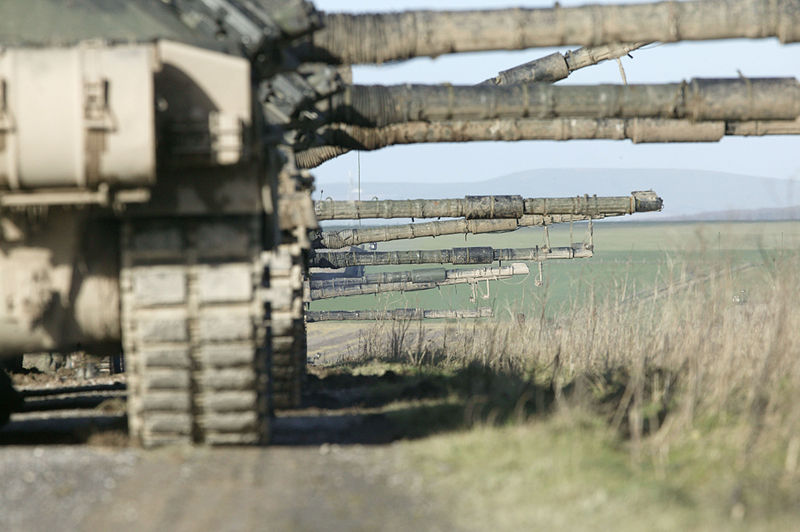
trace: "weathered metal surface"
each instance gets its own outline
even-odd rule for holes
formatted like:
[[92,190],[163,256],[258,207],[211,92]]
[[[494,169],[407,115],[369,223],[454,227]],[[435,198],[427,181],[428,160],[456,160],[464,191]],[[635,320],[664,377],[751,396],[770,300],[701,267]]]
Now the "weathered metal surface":
[[371,266],[378,265],[421,264],[437,263],[444,264],[489,264],[496,261],[522,261],[541,262],[547,260],[589,258],[594,254],[591,249],[582,244],[576,244],[568,247],[503,248],[497,249],[489,247],[469,247],[435,250],[364,252],[359,253],[319,250],[312,251],[311,266],[327,268],[339,268],[357,265]]
[[619,215],[661,210],[663,202],[654,191],[635,191],[629,196],[586,196],[542,198],[523,198],[519,196],[467,196],[462,199],[343,201],[324,200],[315,202],[314,206],[317,220],[379,218],[418,218],[463,217],[468,219],[519,218],[525,215],[538,215],[543,216],[556,214],[589,215]]
[[416,291],[451,285],[503,279],[508,279],[516,275],[529,275],[528,265],[521,263],[515,263],[507,266],[489,267],[467,270],[424,269],[401,272],[386,272],[375,274],[368,274],[360,278],[345,278],[320,281],[310,280],[310,300],[316,300],[344,296],[383,293],[393,291]]
[[[269,401],[267,395],[267,352],[264,348],[266,329],[255,325],[264,319],[259,303],[264,296],[261,280],[264,267],[259,237],[261,233],[259,216],[194,220],[137,219],[124,223],[122,240],[121,305],[128,397],[128,415],[132,436],[147,446],[169,443],[250,444],[263,442],[269,433]],[[278,312],[272,315],[272,335],[280,336]]]
[[103,36],[110,42],[144,42],[159,39],[168,39],[200,47],[235,54],[254,54],[266,45],[300,36],[321,26],[321,18],[310,2],[303,0],[261,0],[257,2],[245,2],[234,0],[127,0],[121,1],[99,0],[80,0],[67,3],[44,0],[4,0],[0,5],[0,41],[10,45],[70,44]]
[[353,311],[310,311],[306,313],[306,321],[310,323],[324,321],[380,321],[434,319],[456,319],[489,318],[493,316],[492,308],[481,308],[477,310],[429,310],[413,309],[400,309],[380,311],[371,310]]
[[94,38],[99,34],[107,36],[109,40],[126,41],[142,41],[165,38],[209,48],[219,46],[211,32],[205,33],[202,27],[191,28],[180,20],[166,3],[146,0],[129,0],[122,2],[109,2],[105,0],[83,0],[66,5],[45,0],[6,0],[0,4],[0,41],[9,45],[72,43]]
[[775,121],[775,127],[764,134],[781,134],[780,121],[795,120],[800,112],[800,87],[795,79],[765,79],[695,80],[687,84],[579,86],[551,86],[539,84],[498,87],[494,86],[402,86],[398,87],[358,86],[350,88],[355,93],[339,95],[329,119],[332,123],[315,131],[314,142],[323,146],[304,146],[297,156],[301,168],[312,168],[351,149],[372,150],[391,145],[430,142],[440,142],[599,139],[631,139],[634,143],[655,142],[716,142],[726,134],[738,134],[736,124],[726,130],[726,122]]
[[312,147],[298,151],[295,156],[298,168],[307,169],[312,169],[317,167],[327,161],[349,152],[350,149],[338,146],[323,145]]
[[2,214],[4,230],[0,237],[0,316],[0,356],[16,356],[25,352],[55,350],[75,350],[80,348],[92,352],[105,353],[120,342],[119,290],[118,281],[118,224],[112,220],[93,219],[86,210],[54,210],[48,219],[35,223],[25,215]]
[[[592,47],[585,47],[562,54],[557,52],[502,72],[496,76],[485,81],[481,84],[502,85],[525,82],[552,82],[565,78],[573,71],[613,58],[619,57],[643,46],[648,43],[622,43]],[[357,127],[336,124],[317,132],[319,142],[329,141],[331,145],[312,146],[297,153],[298,165],[303,168],[313,168],[326,161],[348,152],[351,149],[375,149],[391,144],[408,142],[393,142],[387,138],[391,133],[384,130],[372,134],[367,130],[351,132]],[[373,138],[372,147],[365,147],[369,142],[365,140],[357,141],[358,137]],[[436,135],[428,133],[428,142],[435,142]],[[445,137],[439,135],[440,141],[444,141]],[[352,79],[346,83],[352,84]]]
[[638,42],[636,43],[616,43],[598,46],[584,47],[562,54],[558,52],[542,57],[501,72],[496,76],[484,81],[482,85],[507,85],[517,83],[540,82],[554,82],[567,78],[571,72],[583,68],[597,64],[603,61],[621,57],[650,43],[647,42]]
[[307,148],[297,153],[298,166],[312,168],[351,149],[366,151],[375,150],[394,145],[424,143],[490,141],[553,140],[630,140],[635,143],[706,142],[717,142],[726,136],[800,135],[800,120],[746,121],[694,121],[686,119],[651,118],[573,118],[533,119],[528,118],[462,121],[413,122],[373,128],[342,124],[332,124],[317,131],[317,140],[327,145]]
[[0,53],[0,83],[2,95],[0,106],[0,147],[8,145],[11,149],[0,149],[0,191],[54,187],[93,188],[100,182],[121,186],[149,185],[155,180],[155,119],[153,79],[155,66],[153,46],[122,47],[92,46],[87,44],[79,47],[63,48],[10,48]]
[[415,122],[396,124],[380,128],[368,128],[344,124],[333,124],[318,131],[319,142],[336,144],[308,148],[297,153],[298,166],[312,168],[351,149],[370,151],[393,145],[424,143],[490,141],[553,140],[630,140],[635,143],[718,142],[725,136],[800,135],[800,120],[744,121],[693,121],[686,119],[642,118],[615,119],[571,118],[550,119],[506,119],[463,121]]
[[[277,72],[298,66],[290,52],[291,41],[319,25],[311,4],[300,0],[265,0],[257,3],[222,0],[155,0],[53,2],[49,0],[6,0],[0,3],[0,299],[0,356],[15,356],[29,350],[117,350],[123,344],[129,373],[128,416],[131,437],[145,445],[173,442],[232,444],[266,442],[271,408],[297,405],[305,363],[305,323],[303,317],[303,279],[308,229],[317,226],[310,198],[311,177],[294,166],[293,133],[284,122],[271,121],[276,96],[264,89]],[[325,76],[337,67],[292,71],[302,81],[307,74],[312,89],[337,86]],[[269,48],[269,57],[256,55]]]
[[347,229],[336,231],[321,231],[312,243],[312,247],[321,247],[329,249],[337,249],[369,243],[455,234],[478,234],[513,231],[522,227],[541,226],[622,215],[623,214],[586,214],[524,215],[516,219],[458,219],[398,225],[386,225],[356,229]]
[[617,5],[594,5],[527,9],[521,8],[479,11],[411,11],[399,13],[355,15],[336,14],[324,16],[324,28],[312,35],[312,43],[303,54],[307,60],[348,63],[379,63],[422,56],[436,56],[448,53],[570,45],[592,46],[623,42],[638,42],[778,37],[783,44],[800,40],[800,3],[796,0],[704,0],[685,2],[666,2]]
[[748,136],[781,135],[800,135],[800,118],[794,121],[761,121],[739,122],[729,122],[725,124],[725,135]]
[[607,118],[689,118],[694,120],[793,120],[800,115],[800,85],[795,78],[764,78],[752,79],[735,78],[731,79],[696,79],[680,83],[625,85],[554,85],[534,83],[505,86],[455,86],[449,85],[351,86],[333,97],[327,121],[373,127],[381,127],[393,124],[423,121],[456,120],[484,120],[500,118],[552,118],[556,117]]
[[525,205],[522,196],[498,196],[470,196],[460,199],[414,200],[337,201],[326,200],[315,202],[314,209],[318,220],[356,219],[365,218],[399,218],[403,217],[424,218],[449,217],[484,218],[520,218],[524,213]]

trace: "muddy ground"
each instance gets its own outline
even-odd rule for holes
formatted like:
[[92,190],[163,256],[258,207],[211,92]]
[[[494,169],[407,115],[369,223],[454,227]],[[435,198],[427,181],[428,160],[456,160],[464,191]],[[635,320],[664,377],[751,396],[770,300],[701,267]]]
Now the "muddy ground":
[[32,373],[17,377],[16,385],[28,394],[26,411],[14,415],[10,424],[0,430],[0,531],[96,530],[224,530],[453,530],[446,509],[438,506],[414,473],[402,470],[392,458],[392,443],[405,436],[382,412],[383,403],[367,400],[371,386],[397,378],[391,374],[356,378],[331,375],[323,366],[357,351],[361,324],[314,324],[309,331],[310,376],[303,409],[278,414],[273,423],[273,445],[262,448],[169,448],[146,452],[128,445],[124,413],[124,376],[86,378],[63,371],[55,377]]

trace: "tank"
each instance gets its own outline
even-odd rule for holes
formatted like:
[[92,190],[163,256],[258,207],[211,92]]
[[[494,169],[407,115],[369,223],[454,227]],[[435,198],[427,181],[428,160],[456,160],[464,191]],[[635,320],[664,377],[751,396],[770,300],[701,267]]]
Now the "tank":
[[[297,404],[306,360],[302,286],[308,230],[316,227],[310,196],[310,178],[297,170],[280,124],[266,122],[258,97],[259,83],[287,67],[278,60],[286,44],[318,28],[321,20],[310,4],[302,1],[250,3],[246,9],[236,2],[83,1],[66,3],[9,0],[0,4],[0,236],[0,355],[11,358],[25,352],[78,350],[106,355],[124,350],[128,387],[128,415],[131,438],[146,446],[168,443],[249,444],[268,441],[271,410]],[[266,49],[277,54],[268,61],[259,61]],[[218,7],[227,7],[227,16],[218,16]]]
[[[666,100],[693,91],[680,115],[695,120],[794,120],[796,103],[784,105],[785,94],[797,92],[794,80],[728,80],[631,89],[613,87],[529,90],[528,86],[406,89],[349,86],[346,66],[445,53],[571,44],[597,46],[615,43],[774,36],[786,43],[800,39],[798,0],[744,0],[471,12],[410,12],[387,15],[323,15],[305,0],[75,0],[4,0],[0,5],[0,302],[0,358],[16,357],[27,351],[124,352],[128,377],[128,416],[131,438],[146,446],[170,443],[241,444],[266,442],[272,409],[298,403],[305,359],[303,282],[310,246],[308,231],[317,227],[310,195],[313,179],[297,167],[295,154],[313,146],[319,128],[337,124],[375,129],[422,119],[436,121],[570,116],[590,119],[664,117]],[[591,102],[601,93],[617,100],[624,112],[607,112]],[[384,105],[391,100],[419,106],[407,116],[399,116]],[[504,103],[489,113],[477,103],[485,95]],[[537,95],[563,104],[566,115],[549,105],[534,101]],[[590,254],[592,250],[567,248],[564,255]],[[451,113],[450,95],[460,100],[458,113]],[[11,405],[5,399],[0,406],[2,420]],[[6,397],[8,383],[2,381],[0,397]],[[569,98],[586,98],[584,107]],[[744,93],[752,98],[738,107]]]

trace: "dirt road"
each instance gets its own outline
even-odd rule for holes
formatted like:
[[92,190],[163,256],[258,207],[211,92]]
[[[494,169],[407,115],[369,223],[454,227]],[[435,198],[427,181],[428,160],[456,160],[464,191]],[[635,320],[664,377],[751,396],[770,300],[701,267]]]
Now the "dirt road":
[[411,486],[401,485],[402,479],[381,466],[376,450],[362,447],[334,448],[324,446],[309,448],[226,449],[216,450],[198,449],[168,450],[139,456],[134,472],[121,482],[108,503],[92,509],[78,527],[83,530],[189,531],[196,530],[233,531],[268,530],[316,531],[421,530],[449,529]]
[[136,450],[62,446],[42,447],[8,447],[0,449],[0,463],[4,479],[0,494],[0,529],[6,531],[97,530],[134,531],[187,531],[202,530],[229,531],[288,530],[294,531],[449,530],[441,511],[423,497],[412,476],[394,471],[382,461],[387,451],[359,446],[338,447],[326,445],[311,447],[276,447],[257,449],[171,449],[149,452]]
[[[397,376],[322,378],[312,375],[304,409],[279,413],[273,422],[273,446],[261,448],[171,448],[149,451],[128,447],[124,414],[124,379],[83,383],[62,380],[55,383],[42,379],[25,379],[30,411],[16,414],[9,425],[0,430],[0,531],[31,532],[56,530],[173,531],[269,531],[453,530],[443,509],[424,491],[420,477],[404,469],[395,458],[393,440],[403,437],[380,410],[380,403],[364,401],[368,390],[384,381],[394,383]],[[335,356],[335,343],[322,342],[328,352]]]

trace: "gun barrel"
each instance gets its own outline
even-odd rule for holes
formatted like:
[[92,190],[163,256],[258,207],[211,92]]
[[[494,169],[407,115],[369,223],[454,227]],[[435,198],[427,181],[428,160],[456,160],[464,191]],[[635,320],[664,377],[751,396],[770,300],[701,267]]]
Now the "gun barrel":
[[400,282],[398,283],[371,284],[344,286],[335,288],[318,288],[310,290],[310,300],[313,301],[338,297],[343,297],[359,295],[371,295],[389,292],[405,292],[425,290],[436,288],[442,285],[435,283],[426,283]]
[[504,119],[469,121],[412,122],[404,124],[395,124],[379,128],[372,128],[341,124],[332,124],[319,131],[319,139],[326,145],[313,147],[297,152],[297,164],[303,168],[313,168],[351,149],[374,150],[392,145],[443,142],[547,140],[603,139],[618,140],[630,139],[634,143],[695,142],[716,142],[727,136],[800,135],[800,120],[744,121],[693,121],[685,119],[643,118],[618,119],[570,118],[551,119]]
[[664,202],[652,191],[635,191],[629,196],[588,196],[541,198],[523,198],[519,196],[466,196],[465,198],[432,200],[421,199],[407,200],[341,201],[326,200],[315,202],[314,209],[318,220],[362,219],[367,218],[418,218],[463,217],[467,219],[519,219],[526,215],[546,216],[551,215],[619,215],[661,210]]
[[593,251],[582,244],[575,244],[571,246],[546,248],[542,247],[528,248],[512,248],[470,247],[434,250],[391,251],[373,252],[342,252],[322,250],[313,251],[310,261],[312,267],[331,268],[341,268],[351,266],[366,266],[412,264],[490,264],[496,261],[520,261],[541,262],[546,260],[588,258],[593,255]]
[[697,79],[688,82],[659,84],[621,85],[555,85],[536,83],[498,86],[402,85],[394,86],[354,85],[333,96],[328,121],[370,127],[421,121],[464,120],[482,120],[504,118],[543,118],[566,117],[601,118],[687,118],[694,120],[793,120],[800,116],[800,84],[795,78],[767,78]]
[[594,65],[606,60],[622,57],[630,52],[645,46],[649,42],[637,42],[635,43],[618,43],[589,47],[583,47],[563,54],[556,52],[548,55],[500,72],[494,77],[484,81],[482,85],[508,85],[518,83],[541,82],[554,82],[567,78],[572,71]]
[[350,311],[312,311],[306,312],[306,321],[310,323],[325,321],[380,321],[434,319],[443,319],[488,318],[493,316],[492,308],[482,308],[474,310],[432,310],[411,308],[379,311],[372,310]]
[[409,11],[398,13],[351,15],[345,14],[328,14],[323,17],[324,28],[313,34],[313,43],[306,51],[304,60],[349,63],[379,63],[422,56],[435,56],[450,53],[572,45],[594,46],[622,42],[650,41],[673,42],[684,40],[698,40],[777,37],[784,43],[800,41],[800,5],[797,0],[704,0],[684,2],[665,1],[653,3],[524,9],[520,8],[477,11]]
[[520,263],[514,263],[510,265],[498,267],[486,267],[468,270],[460,269],[447,270],[439,268],[431,268],[394,272],[382,272],[367,274],[361,277],[351,278],[343,277],[317,281],[312,279],[310,283],[310,289],[325,288],[331,288],[367,284],[381,284],[406,282],[419,283],[432,283],[443,282],[447,280],[484,278],[488,276],[493,276],[499,278],[530,273],[526,264]]
[[781,135],[800,135],[800,118],[794,121],[758,121],[736,122],[729,122],[725,124],[725,135],[748,136]]
[[517,275],[525,275],[529,273],[528,265],[521,263],[515,263],[507,266],[489,267],[467,270],[424,269],[399,272],[386,272],[374,274],[368,274],[359,278],[345,278],[316,281],[312,279],[309,283],[310,300],[316,300],[344,296],[374,294],[395,291],[413,291],[424,290],[448,285],[461,284],[489,280],[507,279]]
[[[608,59],[617,58],[649,43],[620,43],[593,47],[583,47],[563,54],[555,53],[549,55],[501,72],[496,76],[485,81],[481,84],[496,85],[505,85],[524,82],[553,82],[567,77],[573,71],[593,65]],[[377,149],[377,147],[368,148],[353,146],[353,141],[346,136],[342,139],[329,141],[327,145],[312,146],[298,153],[298,163],[301,168],[313,168],[326,161],[347,152],[351,149]],[[318,137],[337,136],[335,128],[333,131],[324,131]],[[352,83],[351,75],[347,83]]]
[[499,232],[510,232],[522,227],[540,226],[592,219],[600,219],[610,216],[618,216],[622,214],[575,215],[558,214],[554,215],[524,215],[517,219],[459,219],[397,225],[387,225],[357,229],[347,229],[336,231],[322,231],[316,241],[319,248],[337,249],[369,243],[457,234],[481,234]]

